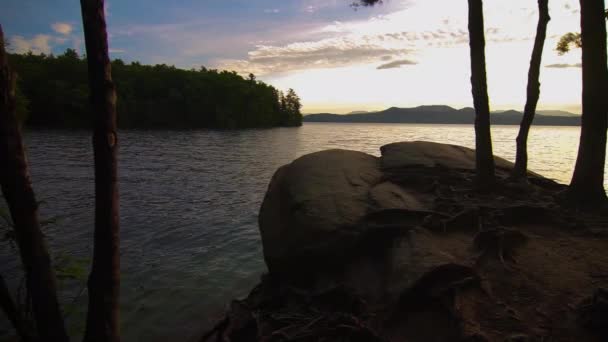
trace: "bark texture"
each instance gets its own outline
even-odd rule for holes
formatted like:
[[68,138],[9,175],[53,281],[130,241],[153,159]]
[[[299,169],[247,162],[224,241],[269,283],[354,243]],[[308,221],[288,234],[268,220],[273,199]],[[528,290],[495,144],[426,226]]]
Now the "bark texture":
[[5,313],[7,317],[11,322],[22,342],[28,342],[33,341],[33,337],[31,335],[31,331],[28,330],[26,322],[21,312],[15,303],[12,298],[8,287],[2,276],[0,274],[0,307]]
[[548,5],[548,0],[538,0],[539,16],[535,41],[532,54],[528,76],[527,93],[527,97],[524,112],[516,142],[517,149],[515,166],[513,170],[513,178],[525,178],[527,173],[528,163],[527,144],[530,128],[534,119],[540,94],[540,84],[539,80],[542,57],[548,24],[550,20]]
[[568,192],[569,199],[582,206],[604,204],[608,201],[604,188],[604,172],[606,153],[606,131],[608,127],[608,98],[605,93],[608,88],[607,48],[606,39],[605,5],[603,0],[580,0],[581,12],[582,62],[582,120],[580,141],[577,159],[575,168]]
[[84,341],[120,341],[119,312],[120,267],[119,242],[119,199],[117,181],[117,167],[116,94],[111,75],[111,67],[108,51],[107,35],[103,0],[81,0],[81,5],[87,55],[90,95],[93,117],[93,141],[95,165],[95,223],[93,263],[88,283],[89,303]]
[[31,298],[34,317],[38,334],[43,341],[69,341],[65,328],[56,293],[56,280],[47,248],[40,226],[38,211],[38,204],[32,187],[28,164],[26,158],[20,130],[16,116],[16,109],[15,86],[16,77],[9,67],[4,45],[3,33],[0,26],[0,184],[14,224],[15,235],[26,277],[27,288]]
[[472,92],[476,114],[475,119],[476,147],[476,162],[477,182],[478,186],[484,187],[491,186],[495,181],[495,168],[492,149],[492,144],[490,126],[490,113],[487,86],[487,82],[485,56],[485,40],[484,31],[483,8],[482,0],[468,0],[469,8],[468,24],[470,41],[471,69],[471,76]]

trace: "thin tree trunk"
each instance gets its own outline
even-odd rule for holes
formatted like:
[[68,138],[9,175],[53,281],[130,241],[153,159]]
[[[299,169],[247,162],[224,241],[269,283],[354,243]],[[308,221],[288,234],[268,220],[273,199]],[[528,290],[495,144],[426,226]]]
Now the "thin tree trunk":
[[84,341],[120,341],[119,314],[120,265],[119,244],[119,199],[117,181],[117,169],[116,94],[111,75],[111,66],[109,58],[105,17],[103,0],[81,0],[81,4],[88,65],[91,108],[94,117],[93,138],[95,165],[95,219],[94,252],[92,268],[88,283],[89,303],[85,336]]
[[4,46],[4,40],[2,30],[0,26],[0,180],[2,191],[8,205],[14,225],[17,243],[25,271],[27,288],[31,297],[35,322],[39,336],[46,341],[69,341],[58,302],[56,290],[56,281],[50,258],[44,238],[40,228],[38,213],[38,204],[35,198],[16,114],[15,86],[16,76],[9,68]]
[[517,144],[517,148],[515,166],[512,174],[513,178],[525,178],[527,174],[528,163],[527,144],[530,127],[533,122],[540,94],[540,83],[539,81],[541,64],[548,23],[550,20],[548,5],[548,0],[538,0],[539,16],[535,41],[532,54],[528,76],[527,93],[527,100],[525,105],[524,114],[520,126],[519,133],[516,140]]
[[605,10],[604,0],[581,0],[582,71],[583,84],[582,101],[582,121],[580,141],[577,160],[573,176],[568,192],[568,197],[580,205],[586,206],[606,203],[606,195],[603,184],[606,153],[606,133],[608,126],[608,99],[605,93],[608,86],[607,52]]
[[28,330],[26,322],[22,314],[17,307],[15,303],[12,299],[10,292],[4,279],[0,274],[0,308],[4,311],[6,315],[13,325],[22,342],[26,342],[33,341],[33,338]]
[[495,181],[495,168],[492,147],[492,143],[490,127],[490,115],[487,85],[485,55],[485,44],[483,14],[483,5],[482,0],[468,0],[469,8],[469,28],[470,44],[471,66],[471,76],[472,92],[476,114],[475,121],[476,145],[476,164],[477,182],[478,186],[483,187],[491,186]]

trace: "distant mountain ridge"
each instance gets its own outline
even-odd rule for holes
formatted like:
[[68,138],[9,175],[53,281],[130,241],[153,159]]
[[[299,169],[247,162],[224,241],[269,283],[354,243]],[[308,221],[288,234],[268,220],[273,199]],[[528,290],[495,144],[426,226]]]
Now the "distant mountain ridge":
[[[411,108],[404,108],[392,107],[382,111],[374,112],[357,112],[343,115],[326,113],[304,115],[303,122],[337,122],[370,123],[418,123],[441,124],[474,124],[475,112],[473,108],[467,107],[461,109],[457,109],[443,105],[432,105],[430,106],[422,106]],[[539,125],[560,126],[580,126],[580,116],[569,112],[549,110],[550,111],[538,111],[533,124]],[[491,113],[491,123],[497,125],[519,125],[523,114],[514,110],[509,110],[505,111],[496,111]]]

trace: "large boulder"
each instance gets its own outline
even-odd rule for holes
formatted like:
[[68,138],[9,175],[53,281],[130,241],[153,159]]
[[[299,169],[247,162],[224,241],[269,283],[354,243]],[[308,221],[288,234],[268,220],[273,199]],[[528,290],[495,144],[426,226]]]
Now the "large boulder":
[[[381,147],[382,159],[382,166],[388,169],[414,167],[420,166],[425,167],[440,167],[448,169],[475,170],[475,151],[462,146],[422,141],[415,141],[413,142],[401,142],[385,145]],[[513,167],[512,163],[500,157],[494,157],[497,169],[509,170]]]
[[[420,191],[420,186],[432,186],[427,179],[420,180],[412,178],[415,186],[410,187],[392,182],[386,173],[396,169],[411,168],[465,170],[470,171],[474,169],[474,151],[463,147],[427,142],[405,142],[386,145],[381,148],[382,154],[380,158],[360,152],[344,150],[328,150],[306,155],[279,169],[272,178],[259,215],[259,224],[263,243],[265,260],[271,273],[286,276],[317,274],[322,270],[336,266],[343,269],[346,260],[351,260],[367,247],[380,236],[386,235],[388,239],[392,239],[387,227],[397,228],[403,234],[416,226],[409,221],[419,222],[434,206],[433,197]],[[497,165],[502,168],[509,168],[513,165],[505,160],[496,157]],[[433,173],[415,171],[424,175]]]
[[495,157],[497,181],[491,189],[481,189],[475,182],[475,152],[465,147],[425,142],[407,142],[383,146],[381,158],[346,150],[331,150],[306,155],[279,169],[272,179],[259,216],[265,259],[270,272],[245,300],[234,303],[228,316],[216,328],[218,338],[229,336],[233,341],[276,340],[409,341],[518,341],[528,340],[575,341],[605,341],[605,294],[608,283],[604,270],[608,270],[608,221],[606,213],[582,214],[561,205],[559,199],[564,186],[530,173],[527,182],[513,181],[508,177],[513,164]]
[[368,212],[370,189],[381,181],[382,175],[380,171],[378,158],[364,153],[344,150],[329,150],[306,155],[279,169],[273,177],[260,211],[259,223],[264,249],[264,257],[270,271],[277,273],[292,273],[316,267],[326,262],[325,258],[335,259],[353,247],[360,233],[357,229],[357,225]]

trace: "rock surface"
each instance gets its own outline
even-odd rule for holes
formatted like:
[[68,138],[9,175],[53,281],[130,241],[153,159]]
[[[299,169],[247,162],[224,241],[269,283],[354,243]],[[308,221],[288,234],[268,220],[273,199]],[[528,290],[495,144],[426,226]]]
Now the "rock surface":
[[405,142],[382,146],[380,158],[354,151],[330,150],[306,155],[279,169],[272,179],[260,212],[259,223],[269,273],[247,299],[234,302],[228,315],[212,333],[220,340],[251,341],[600,341],[607,336],[606,296],[608,285],[608,215],[604,213],[580,213],[561,206],[557,199],[564,186],[529,172],[529,183],[511,182],[508,177],[513,164],[496,156],[498,182],[494,188],[481,191],[474,186],[474,151],[458,146],[424,142]]
[[259,219],[266,263],[271,271],[279,273],[299,270],[304,267],[315,267],[327,262],[327,258],[335,256],[339,257],[353,247],[360,233],[356,226],[367,213],[369,191],[371,187],[379,182],[382,176],[377,158],[360,152],[341,150],[329,150],[303,156],[290,164],[280,168],[273,177],[260,211]]
[[[362,240],[381,228],[368,222],[368,217],[387,209],[399,209],[424,213],[432,210],[434,197],[426,194],[428,189],[436,186],[436,174],[444,170],[461,171],[471,177],[475,167],[475,151],[459,146],[425,142],[401,142],[381,147],[382,156],[378,158],[364,153],[344,150],[328,150],[306,155],[279,169],[273,177],[260,211],[259,223],[264,249],[265,260],[271,272],[277,274],[316,272],[334,264],[342,265],[345,259],[349,258]],[[497,157],[495,166],[506,176],[512,167],[512,163]],[[391,174],[407,175],[407,171],[414,172],[409,178],[394,177],[401,185],[390,181]],[[429,173],[421,173],[419,169],[428,169]],[[419,216],[411,223],[417,226]]]

